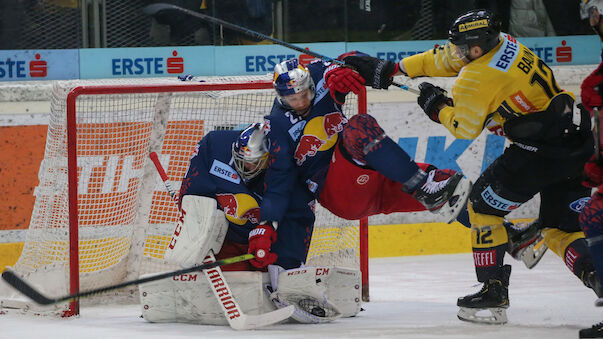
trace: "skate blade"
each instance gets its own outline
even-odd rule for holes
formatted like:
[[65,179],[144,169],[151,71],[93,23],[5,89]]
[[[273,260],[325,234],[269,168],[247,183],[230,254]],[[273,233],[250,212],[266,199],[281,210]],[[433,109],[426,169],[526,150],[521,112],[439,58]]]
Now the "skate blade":
[[533,243],[521,250],[519,254],[521,260],[528,269],[531,269],[537,265],[544,255],[548,249],[548,247],[545,242],[544,238],[540,237],[537,241]]
[[[508,321],[506,314],[506,309],[502,308],[471,308],[461,307],[457,315],[458,319],[460,320],[474,323],[499,325],[506,324]],[[490,312],[490,315],[478,315],[477,312]]]
[[472,186],[471,181],[467,178],[463,176],[458,183],[450,199],[440,208],[435,212],[437,213],[446,216],[447,223],[449,224],[456,220],[457,216],[459,215],[466,203],[468,199]]

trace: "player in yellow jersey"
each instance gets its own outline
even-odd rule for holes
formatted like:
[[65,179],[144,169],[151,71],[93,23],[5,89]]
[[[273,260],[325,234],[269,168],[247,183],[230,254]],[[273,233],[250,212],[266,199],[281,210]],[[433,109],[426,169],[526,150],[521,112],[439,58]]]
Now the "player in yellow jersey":
[[[404,59],[400,64],[401,70],[411,77],[422,76],[458,76],[452,91],[452,98],[448,98],[443,90],[428,83],[421,84],[418,103],[433,121],[441,123],[457,138],[474,139],[486,128],[509,139],[512,143],[477,180],[470,195],[469,211],[472,228],[472,244],[477,277],[484,285],[481,291],[459,299],[457,305],[461,307],[458,318],[468,321],[502,323],[507,322],[505,309],[509,306],[508,287],[511,266],[503,264],[504,253],[508,243],[507,234],[503,225],[503,217],[539,192],[541,197],[540,221],[545,228],[543,232],[546,243],[586,285],[601,293],[600,283],[596,279],[592,260],[578,222],[579,211],[590,195],[590,190],[581,186],[582,167],[594,150],[589,114],[576,106],[574,95],[559,88],[549,67],[531,51],[508,34],[500,33],[500,25],[490,12],[475,10],[460,16],[451,26],[448,46]],[[493,316],[478,316],[477,311],[488,308]]]
[[[457,138],[473,139],[479,136],[484,128],[509,139],[512,143],[477,179],[470,194],[468,207],[472,229],[472,243],[477,279],[485,284],[480,291],[459,299],[457,305],[461,308],[458,315],[461,320],[490,323],[503,323],[507,321],[505,309],[509,307],[508,288],[511,266],[503,264],[504,254],[510,240],[503,224],[504,216],[539,193],[541,198],[539,221],[544,228],[543,233],[547,245],[562,258],[575,275],[599,294],[603,292],[593,266],[592,260],[578,222],[579,211],[590,195],[590,190],[581,186],[582,168],[593,152],[593,140],[588,112],[576,107],[574,95],[559,88],[548,65],[510,35],[500,32],[500,24],[489,11],[473,10],[457,18],[449,31],[449,44],[405,58],[396,65],[396,74],[404,74],[410,77],[429,76],[457,76],[450,99],[444,90],[427,82],[421,83],[418,103],[430,119],[443,125]],[[357,68],[361,75],[384,88],[392,82],[378,67],[369,73],[365,60],[346,58],[344,62]],[[484,316],[476,314],[481,310],[489,310],[491,315]]]

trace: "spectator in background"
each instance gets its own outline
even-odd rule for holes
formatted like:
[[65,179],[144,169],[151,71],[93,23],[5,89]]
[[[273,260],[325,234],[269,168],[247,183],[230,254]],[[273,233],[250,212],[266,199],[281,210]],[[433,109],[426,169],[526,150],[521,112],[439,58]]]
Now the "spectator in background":
[[[193,33],[193,41],[199,45],[210,45],[212,41],[208,24],[199,19],[193,18],[185,14],[171,11],[169,12],[161,12],[151,18],[150,37],[155,45],[177,45],[182,44],[182,40],[189,35]],[[208,8],[207,4],[207,0],[153,0],[148,3],[168,3],[194,11],[200,12],[206,14]]]
[[544,4],[542,0],[511,0],[510,12],[509,33],[516,37],[529,37],[552,36],[556,35],[552,24]]

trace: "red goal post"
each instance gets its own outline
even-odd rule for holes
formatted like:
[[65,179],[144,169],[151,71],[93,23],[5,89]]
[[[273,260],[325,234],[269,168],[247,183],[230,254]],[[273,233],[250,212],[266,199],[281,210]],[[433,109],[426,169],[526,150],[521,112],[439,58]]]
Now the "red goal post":
[[[45,155],[39,174],[40,183],[35,192],[36,200],[28,234],[22,254],[13,268],[27,279],[41,284],[40,289],[50,295],[72,293],[138,278],[141,274],[172,268],[162,262],[163,252],[169,241],[178,213],[148,157],[149,152],[156,151],[176,190],[187,169],[194,147],[207,131],[221,129],[236,129],[257,121],[269,113],[275,96],[271,81],[264,77],[231,77],[227,78],[208,78],[203,82],[185,83],[173,80],[122,80],[103,83],[79,81],[57,82],[54,87]],[[352,222],[337,218],[319,206],[307,264],[349,266],[362,270],[363,298],[368,302],[368,221]],[[346,116],[366,112],[366,90],[358,96],[350,95],[344,107]],[[67,316],[79,314],[79,304],[76,300],[53,310]],[[11,305],[0,289],[3,305]]]

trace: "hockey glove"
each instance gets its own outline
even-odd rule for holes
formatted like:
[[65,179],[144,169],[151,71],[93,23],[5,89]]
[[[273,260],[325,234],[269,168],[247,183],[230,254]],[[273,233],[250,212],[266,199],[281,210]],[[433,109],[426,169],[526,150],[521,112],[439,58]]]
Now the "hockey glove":
[[600,108],[603,104],[603,63],[601,63],[598,68],[587,77],[586,77],[581,85],[581,93],[582,103],[589,112],[592,112],[594,107],[598,107]]
[[447,92],[441,88],[433,85],[430,83],[424,82],[419,85],[420,94],[417,100],[419,105],[430,119],[435,122],[440,123],[439,114],[441,104],[452,105],[452,99],[446,96]]
[[366,80],[374,89],[386,89],[393,83],[393,75],[398,71],[398,64],[388,60],[384,60],[369,56],[348,56],[343,59],[346,65],[354,67],[358,72],[362,78]]
[[365,80],[354,70],[348,67],[332,66],[325,74],[324,78],[330,93],[334,100],[339,104],[343,105],[345,100],[345,95],[351,91],[356,94],[359,94],[363,87]]
[[270,248],[277,238],[277,234],[274,227],[263,222],[262,224],[253,229],[249,234],[249,242],[248,253],[255,255],[255,258],[250,260],[251,265],[257,268],[263,268],[275,262],[278,256],[274,253],[270,253]]

